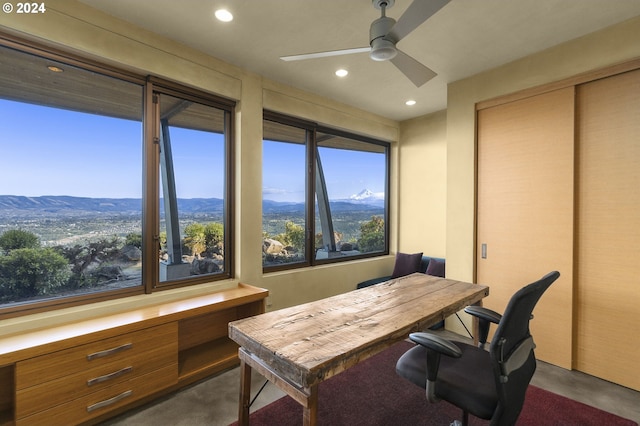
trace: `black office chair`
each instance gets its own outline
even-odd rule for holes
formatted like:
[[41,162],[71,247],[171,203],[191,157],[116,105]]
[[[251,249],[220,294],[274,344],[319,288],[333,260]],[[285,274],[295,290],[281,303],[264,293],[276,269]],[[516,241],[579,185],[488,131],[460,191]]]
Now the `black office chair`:
[[[536,367],[534,351],[535,345],[529,330],[529,324],[534,307],[544,292],[560,276],[559,272],[554,271],[535,282],[524,287],[514,294],[508,304],[503,315],[482,307],[472,306],[465,308],[466,312],[479,318],[479,347],[458,342],[454,343],[430,333],[412,333],[409,338],[418,345],[408,351],[397,361],[396,370],[398,374],[426,390],[428,402],[445,400],[463,409],[462,425],[467,426],[469,413],[482,419],[489,420],[492,426],[515,425],[524,403],[526,390]],[[484,349],[488,334],[490,323],[499,324],[488,351]]]

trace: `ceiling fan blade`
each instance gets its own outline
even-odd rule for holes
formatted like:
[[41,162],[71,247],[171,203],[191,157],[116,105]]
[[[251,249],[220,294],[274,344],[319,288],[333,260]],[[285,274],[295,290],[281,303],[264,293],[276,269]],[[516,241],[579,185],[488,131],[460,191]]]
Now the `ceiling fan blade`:
[[451,1],[449,0],[414,0],[413,2],[406,10],[389,32],[390,35],[396,43],[406,36],[438,11]]
[[371,47],[363,47],[361,48],[356,48],[340,50],[304,54],[280,57],[281,60],[288,61],[293,61],[310,59],[319,58],[352,54],[357,53],[371,52]]
[[437,75],[436,73],[410,56],[399,50],[398,50],[396,56],[390,60],[398,69],[418,87],[421,86]]

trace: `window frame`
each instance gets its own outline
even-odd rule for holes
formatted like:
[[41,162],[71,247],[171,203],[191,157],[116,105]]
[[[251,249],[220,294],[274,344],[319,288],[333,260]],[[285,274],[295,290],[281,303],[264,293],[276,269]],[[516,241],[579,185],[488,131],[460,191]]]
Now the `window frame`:
[[[85,294],[55,297],[43,300],[19,302],[11,305],[0,307],[0,319],[10,318],[109,300],[119,299],[132,296],[227,279],[234,277],[234,250],[233,245],[235,240],[234,205],[235,170],[234,166],[235,148],[235,101],[206,91],[154,76],[138,74],[45,45],[20,38],[0,31],[0,47],[12,49],[16,51],[65,64],[98,74],[139,85],[142,89],[141,105],[142,133],[140,143],[143,154],[140,169],[142,176],[142,199],[141,226],[143,242],[143,261],[141,275],[142,285],[120,289],[100,291]],[[155,140],[159,127],[159,122],[154,122],[153,94],[154,90],[174,96],[189,99],[201,104],[224,110],[225,161],[224,204],[223,220],[224,224],[224,272],[219,274],[210,274],[191,277],[164,284],[159,282],[159,271],[157,259],[159,255],[158,238],[160,220],[158,191],[159,185],[159,147]]]
[[[267,273],[343,262],[366,258],[386,256],[390,251],[390,239],[389,235],[390,229],[390,198],[389,193],[390,189],[391,143],[365,136],[334,128],[274,111],[263,110],[263,121],[270,121],[307,130],[306,150],[305,217],[305,261],[287,264],[269,265],[262,265],[263,273]],[[322,259],[316,259],[315,252],[315,237],[316,221],[315,214],[317,181],[316,177],[318,148],[316,136],[319,132],[355,140],[361,142],[374,144],[383,148],[385,155],[385,192],[384,209],[385,213],[384,222],[385,243],[384,250],[347,256]],[[265,139],[263,134],[263,144]]]
[[353,255],[342,258],[314,259],[316,264],[320,265],[323,264],[341,262],[349,260],[384,256],[388,255],[390,251],[390,239],[389,235],[390,229],[390,182],[391,150],[391,144],[374,138],[358,135],[345,131],[325,126],[318,125],[315,134],[319,132],[323,133],[355,140],[361,142],[373,144],[384,148],[385,154],[385,192],[384,209],[385,213],[384,222],[384,227],[385,241],[384,250],[356,255]]
[[[315,191],[309,191],[309,187],[314,181],[313,177],[314,169],[306,166],[304,180],[305,178],[305,211],[304,215],[305,225],[305,261],[266,266],[262,265],[263,272],[271,272],[306,267],[310,266],[314,251],[313,245],[309,244],[310,239],[312,242],[315,217],[313,209],[308,206],[312,206],[315,200],[314,195]],[[315,161],[315,155],[311,147],[315,141],[314,123],[312,122],[264,110],[263,113],[263,121],[269,121],[288,126],[294,127],[305,131],[305,164],[308,165]],[[262,142],[264,145],[264,137]],[[261,206],[263,200],[261,198]]]
[[[234,205],[233,198],[235,177],[234,168],[234,132],[235,102],[215,95],[204,95],[204,92],[153,76],[148,76],[145,97],[149,96],[151,103],[144,106],[151,106],[145,112],[145,129],[148,122],[150,126],[144,137],[144,145],[149,157],[145,153],[144,158],[152,159],[149,165],[144,167],[143,191],[144,205],[149,207],[143,210],[143,242],[151,247],[144,246],[143,253],[149,253],[149,259],[143,263],[143,280],[145,287],[145,293],[151,293],[155,290],[175,288],[232,278],[234,274],[233,249],[234,233]],[[155,94],[165,94],[222,110],[224,111],[225,161],[224,210],[224,273],[200,275],[164,282],[160,282],[159,269],[155,261],[159,256],[159,237],[156,233],[160,230],[160,208],[158,195],[160,186],[159,165],[159,154],[160,122],[156,109],[157,103],[154,99]],[[148,275],[149,279],[145,279],[145,270]]]

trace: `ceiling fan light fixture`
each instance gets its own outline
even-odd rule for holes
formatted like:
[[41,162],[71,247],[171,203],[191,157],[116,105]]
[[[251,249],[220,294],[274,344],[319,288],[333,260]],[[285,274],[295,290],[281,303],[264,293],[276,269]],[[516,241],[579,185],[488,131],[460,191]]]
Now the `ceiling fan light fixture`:
[[393,59],[397,54],[397,50],[395,44],[392,42],[383,38],[378,38],[371,41],[371,47],[370,58],[376,61],[387,61]]

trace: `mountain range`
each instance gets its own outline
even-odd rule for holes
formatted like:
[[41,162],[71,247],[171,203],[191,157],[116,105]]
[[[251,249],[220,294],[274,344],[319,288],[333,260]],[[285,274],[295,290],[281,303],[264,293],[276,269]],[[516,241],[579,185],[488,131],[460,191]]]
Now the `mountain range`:
[[[142,201],[136,198],[99,198],[64,196],[40,196],[34,197],[6,195],[0,195],[0,212],[8,213],[33,212],[54,214],[71,213],[135,213],[141,211]],[[350,211],[366,209],[377,209],[384,208],[384,197],[367,190],[363,191],[346,199],[334,200],[330,201],[332,211]],[[181,213],[222,213],[224,206],[223,200],[218,198],[194,198],[178,200]],[[268,200],[263,200],[263,212],[267,213],[288,212],[304,212],[305,206],[303,202],[280,202]]]
[[[99,198],[64,196],[39,196],[35,197],[19,196],[6,196],[0,196],[0,211],[36,211],[53,213],[62,212],[72,212],[121,213],[140,212],[142,205],[141,199],[133,198]],[[184,211],[193,213],[201,211],[213,212],[222,211],[223,200],[214,198],[207,199],[201,198],[194,199],[180,199],[180,205]]]

